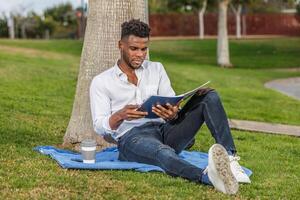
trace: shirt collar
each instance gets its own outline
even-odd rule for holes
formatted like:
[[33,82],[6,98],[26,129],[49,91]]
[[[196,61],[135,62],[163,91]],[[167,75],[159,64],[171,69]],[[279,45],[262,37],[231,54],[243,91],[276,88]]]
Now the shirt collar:
[[[117,63],[119,62],[117,61],[114,66],[116,75],[119,77],[123,75],[124,75],[124,73],[119,67]],[[145,61],[142,62],[144,63],[142,63],[140,68],[136,69],[138,70],[142,70],[145,69]]]

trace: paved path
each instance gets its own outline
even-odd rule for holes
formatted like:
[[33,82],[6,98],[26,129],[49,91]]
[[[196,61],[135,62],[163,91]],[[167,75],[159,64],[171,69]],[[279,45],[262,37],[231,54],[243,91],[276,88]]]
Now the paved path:
[[[300,126],[287,125],[261,122],[242,120],[229,119],[229,123],[231,128],[233,129],[250,131],[259,132],[288,135],[300,137]],[[297,78],[282,79],[271,81],[265,84],[265,87],[273,89],[278,91],[284,94],[297,99],[300,100],[300,77],[295,77]],[[196,39],[200,39],[196,36],[186,36],[184,37],[180,36],[175,37],[152,37],[152,40],[169,40]],[[241,38],[243,39],[250,39],[271,38],[278,38],[283,36],[272,35],[274,36],[263,36],[259,35],[257,36],[249,36]],[[291,71],[295,71],[299,72],[300,68],[296,68],[288,69],[278,69],[284,71],[288,70]],[[206,39],[215,39],[217,36],[205,36]],[[229,38],[233,39],[236,37],[232,36]]]
[[[278,134],[288,135],[300,137],[300,126],[290,125],[278,124],[261,122],[242,120],[229,119],[229,124],[232,129],[243,130],[259,132],[263,132],[267,133]],[[278,91],[284,94],[300,100],[300,77],[294,77],[296,78],[280,79],[271,81],[266,83],[265,87],[273,89]]]
[[265,87],[273,89],[278,91],[284,94],[300,100],[300,77],[294,77],[296,78],[280,79],[271,81],[266,83],[265,86]]
[[229,123],[231,128],[233,129],[251,131],[258,132],[262,132],[275,134],[279,134],[295,136],[300,137],[300,126],[290,125],[279,124],[260,122],[253,121],[241,120],[229,119]]

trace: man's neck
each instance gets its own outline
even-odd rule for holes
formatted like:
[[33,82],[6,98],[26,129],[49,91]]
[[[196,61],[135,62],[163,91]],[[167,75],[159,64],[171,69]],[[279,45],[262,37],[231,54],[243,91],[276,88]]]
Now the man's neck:
[[134,69],[130,67],[122,60],[118,60],[118,61],[117,63],[122,72],[123,72],[127,75],[131,75],[135,73],[135,69]]
[[118,65],[118,66],[122,72],[126,74],[129,82],[135,85],[137,85],[138,79],[135,73],[135,69],[132,68],[127,65],[124,61],[120,60],[119,59],[117,63]]

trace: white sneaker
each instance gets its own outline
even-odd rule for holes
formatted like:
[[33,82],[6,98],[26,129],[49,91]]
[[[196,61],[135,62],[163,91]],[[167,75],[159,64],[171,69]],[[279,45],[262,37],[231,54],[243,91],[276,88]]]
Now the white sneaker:
[[245,172],[242,168],[238,162],[240,159],[240,157],[236,156],[229,155],[230,164],[231,170],[233,173],[233,174],[238,182],[243,183],[251,183],[251,181],[247,174]]
[[213,144],[209,150],[208,155],[208,166],[206,170],[208,174],[209,179],[215,188],[217,190],[226,194],[236,194],[238,191],[239,185],[230,168],[230,163],[229,158],[227,152],[223,146],[219,144]]

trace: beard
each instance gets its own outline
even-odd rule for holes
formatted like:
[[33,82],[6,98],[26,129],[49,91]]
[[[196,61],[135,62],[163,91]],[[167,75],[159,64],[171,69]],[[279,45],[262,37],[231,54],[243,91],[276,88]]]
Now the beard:
[[127,65],[128,66],[132,69],[136,69],[140,68],[140,67],[142,64],[144,60],[145,59],[141,59],[137,62],[135,61],[139,59],[136,59],[130,60],[127,54],[123,52],[122,53],[122,58]]

